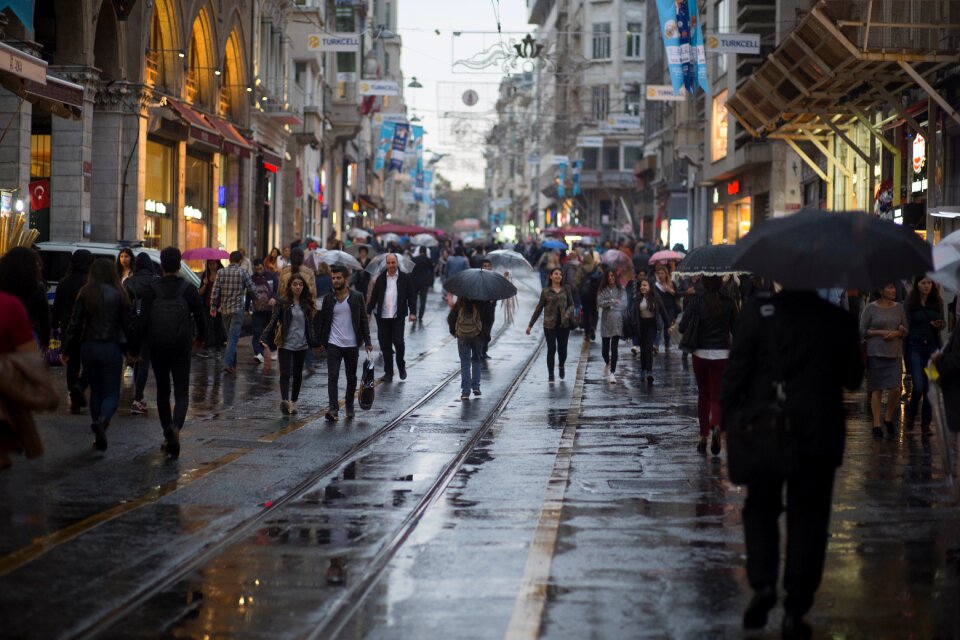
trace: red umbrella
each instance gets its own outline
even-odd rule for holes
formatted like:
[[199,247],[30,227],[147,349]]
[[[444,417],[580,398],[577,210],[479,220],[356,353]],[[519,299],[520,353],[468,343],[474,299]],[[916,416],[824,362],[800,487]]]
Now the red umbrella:
[[598,237],[602,236],[601,232],[591,228],[580,226],[576,226],[572,227],[563,227],[547,230],[546,233],[551,235],[574,236],[581,236]]
[[220,260],[229,259],[229,252],[215,248],[197,248],[188,250],[182,253],[182,260],[186,261],[197,260]]

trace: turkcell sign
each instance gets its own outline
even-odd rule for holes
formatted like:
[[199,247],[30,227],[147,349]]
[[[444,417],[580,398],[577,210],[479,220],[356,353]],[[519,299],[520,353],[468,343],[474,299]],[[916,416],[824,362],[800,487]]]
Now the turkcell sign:
[[553,163],[558,165],[565,164],[569,162],[568,156],[564,155],[553,155]]
[[378,80],[365,81],[361,82],[359,87],[361,96],[393,96],[398,95],[399,91],[398,83],[394,81]]
[[751,54],[759,54],[760,50],[760,34],[738,34],[709,34],[706,38],[705,42],[706,50],[718,53]]
[[686,91],[681,87],[679,94],[674,94],[672,85],[647,85],[645,92],[646,100],[653,101],[683,101],[686,97]]
[[583,148],[603,148],[603,136],[579,136],[577,140],[576,146]]
[[308,38],[308,50],[314,51],[333,52],[356,52],[360,48],[361,40],[360,34],[311,34]]
[[639,116],[620,114],[615,114],[608,117],[606,124],[610,129],[640,129],[642,126],[641,117]]

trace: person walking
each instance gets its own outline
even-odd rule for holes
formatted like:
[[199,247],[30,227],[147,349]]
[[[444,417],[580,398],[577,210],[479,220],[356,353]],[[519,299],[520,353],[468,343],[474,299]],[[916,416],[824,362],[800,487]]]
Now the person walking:
[[471,392],[476,396],[481,396],[481,361],[485,345],[482,316],[483,310],[481,302],[461,297],[450,311],[448,315],[448,325],[451,335],[457,338],[461,377],[461,401],[469,400]]
[[698,393],[699,440],[696,450],[702,454],[706,452],[709,435],[711,453],[716,457],[721,451],[720,429],[721,425],[721,413],[720,396],[722,379],[731,344],[731,336],[737,316],[737,309],[734,301],[720,293],[722,279],[717,276],[702,277],[703,292],[688,300],[685,306],[680,328],[683,338],[680,344],[693,353],[693,364]]
[[[517,307],[517,296],[515,295],[502,300],[502,307],[504,315],[504,324],[508,326],[514,324],[514,314]],[[511,284],[514,282],[510,271],[504,271],[503,275]]]
[[595,330],[598,323],[598,314],[597,299],[603,276],[602,270],[593,263],[588,263],[585,258],[582,266],[584,273],[581,286],[582,324],[584,334],[588,340],[594,341],[596,339]]
[[98,258],[91,265],[88,283],[80,290],[65,337],[61,360],[69,365],[70,354],[80,350],[83,370],[91,388],[89,407],[96,448],[101,451],[107,450],[106,431],[119,403],[121,379],[124,362],[124,351],[134,355],[137,351],[136,336],[130,324],[131,312],[128,296],[120,281],[115,264],[108,258]]
[[[497,302],[495,301],[477,301],[481,313],[482,335],[482,339],[483,343],[481,351],[481,360],[489,360],[488,348],[492,340],[492,328],[495,323]],[[489,271],[493,270],[492,262],[487,256],[481,260],[480,265],[481,270]]]
[[411,275],[419,300],[419,311],[418,315],[419,323],[422,324],[425,311],[427,297],[434,284],[434,280],[433,276],[434,268],[433,262],[427,254],[427,247],[418,247],[416,253],[412,259],[414,264]]
[[[444,281],[448,280],[457,274],[471,267],[465,253],[464,248],[459,244],[454,250],[454,255],[448,259],[444,275]],[[454,298],[453,294],[447,293],[448,303],[452,308]]]
[[133,275],[135,267],[135,257],[132,250],[128,247],[122,247],[118,253],[116,261],[116,268],[121,284],[128,278]]
[[289,264],[284,267],[280,275],[279,286],[279,295],[282,299],[287,297],[287,288],[293,274],[299,273],[304,279],[310,291],[311,296],[316,300],[316,280],[314,271],[304,264],[305,256],[303,249],[298,247],[289,251]]
[[394,370],[394,353],[396,358],[396,366],[400,380],[406,380],[404,332],[405,328],[404,317],[408,316],[410,322],[416,321],[416,291],[410,276],[400,271],[397,254],[391,253],[385,257],[386,271],[378,277],[366,308],[367,314],[374,313],[377,324],[378,338],[384,361],[384,382],[392,382]]
[[316,300],[319,301],[325,296],[332,292],[333,288],[332,283],[332,278],[331,265],[325,262],[319,261],[316,268],[315,282]]
[[603,274],[602,283],[597,296],[597,306],[601,311],[600,329],[601,333],[601,353],[605,364],[602,376],[611,384],[616,384],[616,368],[618,360],[618,350],[619,340],[623,333],[623,311],[625,307],[625,293],[618,280],[617,272],[613,269],[609,269]]
[[641,375],[648,386],[652,386],[654,382],[652,370],[653,366],[653,350],[654,340],[658,330],[658,320],[665,326],[669,326],[671,322],[662,302],[659,293],[646,279],[637,281],[637,289],[633,302],[633,312],[632,316],[637,321],[634,333],[639,343],[641,366]]
[[680,311],[680,302],[681,296],[672,282],[668,268],[663,265],[657,265],[655,272],[655,286],[664,309],[666,320],[662,321],[661,325],[654,343],[655,351],[662,337],[664,347],[664,354],[668,354],[670,346],[670,335],[669,331]]
[[[208,316],[198,291],[179,276],[181,253],[176,247],[167,247],[160,251],[161,277],[151,282],[141,295],[142,341],[149,350],[156,384],[157,412],[164,438],[166,455],[175,459],[180,454],[180,433],[184,426],[189,404],[189,387],[192,346],[203,344]],[[174,402],[172,411],[170,402],[171,380]]]
[[960,326],[955,326],[946,346],[932,355],[931,360],[935,365],[939,373],[947,425],[948,429],[955,433],[960,432]]
[[[265,348],[265,354],[272,344],[277,348],[280,372],[279,380],[281,396],[281,412],[285,415],[296,415],[298,411],[298,401],[307,351],[318,347],[319,343],[316,337],[314,318],[316,311],[315,303],[305,278],[299,273],[294,273],[289,280],[285,295],[281,296],[280,303],[274,306],[271,319],[261,335],[261,342]],[[269,366],[265,361],[265,368]]]
[[531,331],[539,316],[543,312],[543,327],[547,345],[548,383],[555,382],[554,371],[555,358],[557,359],[559,378],[564,380],[565,372],[564,367],[566,359],[570,327],[570,318],[573,312],[574,306],[572,293],[562,285],[562,270],[558,266],[549,273],[549,285],[542,290],[536,307],[526,328],[526,334],[530,335]]
[[355,290],[362,294],[365,301],[368,294],[371,280],[371,274],[366,271],[367,266],[371,263],[371,259],[369,256],[369,250],[367,246],[360,246],[357,252],[357,259],[362,268],[354,272],[352,279],[352,285]]
[[905,305],[908,324],[908,332],[904,345],[907,365],[912,381],[912,388],[904,420],[904,430],[911,430],[922,405],[921,430],[922,434],[929,434],[932,417],[932,408],[927,395],[929,383],[925,370],[927,363],[933,354],[941,348],[940,332],[944,327],[943,304],[938,287],[928,276],[917,276]]
[[359,350],[361,343],[369,358],[373,350],[363,294],[347,288],[348,269],[339,265],[331,267],[331,274],[333,290],[323,298],[319,313],[318,342],[320,349],[326,351],[328,396],[329,403],[325,418],[329,423],[339,420],[339,403],[338,386],[341,363],[343,364],[346,378],[345,416],[348,421],[355,417],[354,401],[356,396]]
[[[59,281],[55,295],[52,311],[52,325],[59,329],[61,337],[65,335],[79,291],[86,284],[94,257],[90,250],[79,249],[72,254],[70,266],[64,278]],[[70,354],[66,366],[66,380],[71,414],[80,414],[87,405],[85,391],[88,385],[81,372],[81,356],[78,350]]]
[[[134,264],[134,273],[122,283],[131,302],[131,307],[135,323],[141,324],[143,320],[142,303],[144,294],[158,278],[154,271],[153,262],[149,255],[141,252],[136,258]],[[134,397],[130,414],[137,415],[147,414],[147,406],[144,400],[144,393],[150,367],[150,356],[151,352],[148,343],[141,343],[140,358],[133,364],[134,374]]]
[[222,323],[212,311],[212,294],[218,274],[224,268],[220,260],[207,260],[201,278],[199,289],[199,294],[206,310],[205,322],[206,322],[204,351],[197,354],[203,357],[212,357],[221,350],[226,339]]
[[[783,638],[811,638],[812,628],[802,619],[812,606],[824,569],[835,469],[842,463],[845,434],[844,388],[855,391],[860,385],[863,373],[858,346],[856,321],[851,315],[821,299],[814,291],[785,291],[772,297],[755,296],[744,305],[724,372],[721,397],[724,424],[728,437],[728,469],[731,480],[748,488],[742,514],[747,555],[746,574],[754,594],[742,617],[744,629],[764,628],[770,610],[776,605],[781,543],[778,520],[784,509],[783,492],[786,484],[786,554],[783,586],[786,593],[782,631]],[[750,439],[749,426],[776,402],[791,428],[786,434],[789,444],[779,449]],[[777,457],[782,450],[794,451],[794,455]],[[710,296],[714,286],[704,284]]]
[[[860,319],[860,338],[866,342],[867,364],[867,383],[873,421],[872,436],[877,439],[882,439],[884,431],[881,427],[881,418],[888,434],[895,435],[894,418],[899,409],[902,375],[903,338],[907,335],[908,320],[903,305],[896,301],[898,293],[897,284],[890,282],[881,289],[877,300],[866,305]],[[887,392],[887,404],[885,410],[881,412],[883,392]]]
[[276,273],[266,269],[265,261],[254,259],[254,272],[252,279],[256,294],[250,298],[250,306],[252,313],[251,321],[252,347],[255,360],[262,365],[265,361],[263,348],[260,342],[260,336],[270,320],[274,305],[278,302],[279,279]]
[[45,283],[41,280],[42,262],[38,253],[30,247],[12,247],[0,260],[0,289],[17,297],[25,307],[39,348],[43,351],[49,345],[51,332],[51,318],[50,307],[47,300]]
[[218,273],[212,293],[210,313],[211,317],[216,317],[219,312],[224,327],[227,332],[227,344],[224,356],[224,372],[230,374],[236,373],[237,355],[237,346],[242,328],[246,295],[255,296],[256,292],[251,277],[241,265],[243,256],[238,250],[230,253],[230,265]]

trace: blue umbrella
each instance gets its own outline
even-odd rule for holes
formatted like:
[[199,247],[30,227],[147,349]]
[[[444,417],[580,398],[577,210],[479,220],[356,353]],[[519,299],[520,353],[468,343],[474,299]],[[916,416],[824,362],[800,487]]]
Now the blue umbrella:
[[568,245],[564,242],[557,240],[551,240],[553,239],[545,241],[542,245],[541,244],[542,248],[553,250],[554,249],[567,249]]

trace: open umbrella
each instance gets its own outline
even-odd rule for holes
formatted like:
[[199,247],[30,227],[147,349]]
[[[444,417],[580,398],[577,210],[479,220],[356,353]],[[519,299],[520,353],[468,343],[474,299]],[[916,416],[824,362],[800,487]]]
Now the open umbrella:
[[694,249],[683,258],[677,266],[676,273],[680,275],[689,276],[697,275],[704,276],[720,276],[746,273],[745,270],[733,268],[733,259],[736,253],[735,245],[719,244],[699,247]]
[[734,266],[765,277],[789,288],[807,289],[840,287],[850,289],[871,290],[890,282],[930,271],[933,266],[931,247],[910,229],[860,212],[831,212],[807,209],[789,216],[766,221],[752,230],[738,242]]
[[954,292],[960,290],[960,230],[942,239],[940,243],[933,247],[932,254],[935,270],[928,275],[935,281]]
[[545,249],[551,250],[558,249],[567,249],[568,245],[564,242],[559,240],[555,240],[551,239],[546,241],[542,243],[541,247]]
[[362,269],[361,265],[354,256],[344,251],[336,250],[329,250],[319,255],[318,260],[324,262],[332,266],[337,265],[356,270]]
[[585,236],[581,238],[576,242],[582,245],[595,245],[597,241],[595,237],[589,236]]
[[648,264],[653,265],[659,262],[679,261],[683,259],[683,255],[677,252],[668,250],[664,250],[654,253],[649,259]]
[[[382,272],[386,269],[385,261],[386,257],[390,253],[386,253],[375,256],[370,262],[366,268],[367,272],[375,276]],[[408,273],[412,272],[414,265],[413,260],[409,257],[403,254],[392,254],[397,256],[399,261],[399,268],[401,272]]]
[[401,240],[400,236],[395,233],[390,232],[379,236],[380,244],[386,245],[392,243],[400,244]]
[[439,245],[438,241],[432,234],[425,233],[415,235],[412,239],[412,244],[425,247],[435,247]]
[[499,273],[472,268],[459,272],[444,283],[444,289],[457,296],[473,300],[491,301],[511,298],[517,294],[517,289],[512,283]]
[[355,257],[359,257],[359,252],[361,248],[367,248],[367,257],[372,258],[378,255],[379,252],[371,245],[364,243],[355,243],[346,249],[346,252]]
[[199,260],[222,260],[229,259],[229,252],[216,248],[197,248],[185,251],[182,255],[182,260],[186,261]]
[[368,238],[372,236],[371,232],[367,230],[359,228],[354,228],[349,230],[347,235],[352,238],[357,238],[361,237],[364,238]]
[[520,253],[510,250],[502,249],[489,252],[487,256],[495,268],[500,268],[508,270],[520,269],[521,268],[529,270],[533,269],[529,262]]
[[632,267],[632,259],[625,253],[616,249],[609,249],[602,254],[601,258],[601,262],[609,267],[616,269],[623,269]]

